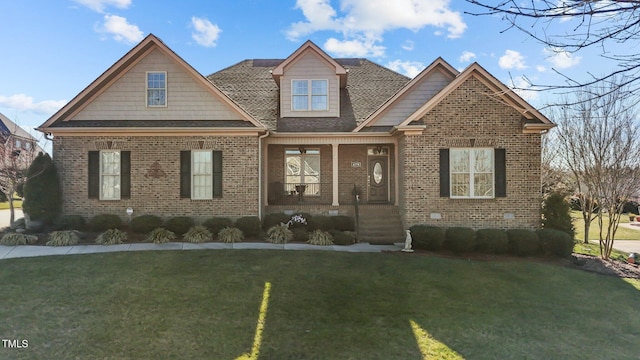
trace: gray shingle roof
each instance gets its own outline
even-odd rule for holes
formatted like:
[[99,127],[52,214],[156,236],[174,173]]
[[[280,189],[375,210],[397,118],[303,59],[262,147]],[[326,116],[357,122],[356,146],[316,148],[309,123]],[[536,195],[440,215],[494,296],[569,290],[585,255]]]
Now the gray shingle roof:
[[278,100],[279,88],[269,72],[284,60],[280,59],[255,59],[246,60],[212,74],[206,77],[222,91],[247,112],[270,129],[285,132],[340,132],[351,131],[407,83],[410,79],[391,70],[374,63],[366,59],[335,59],[339,63],[349,70],[346,89],[341,89],[341,118],[278,118]]
[[75,120],[71,121],[58,121],[54,126],[58,128],[89,127],[120,128],[121,127],[154,127],[173,128],[196,127],[210,127],[214,128],[237,127],[255,127],[253,124],[242,120]]

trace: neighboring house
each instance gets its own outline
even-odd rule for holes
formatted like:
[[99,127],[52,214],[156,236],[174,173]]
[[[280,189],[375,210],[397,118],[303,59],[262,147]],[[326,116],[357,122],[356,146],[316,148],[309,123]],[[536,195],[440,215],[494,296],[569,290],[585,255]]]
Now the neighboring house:
[[354,214],[354,186],[359,194],[362,222],[366,224],[367,217],[398,223],[405,228],[418,223],[479,228],[537,228],[540,222],[540,135],[554,126],[548,119],[476,63],[460,72],[439,57],[413,80],[365,59],[334,59],[309,40],[286,59],[256,59],[244,61],[204,77],[153,35],[148,36],[41,126],[38,130],[53,135],[53,157],[64,183],[64,213],[90,216],[108,212],[124,216],[126,208],[134,208],[134,215],[155,214],[164,217],[184,215],[201,219],[214,216],[242,217],[282,211],[333,214]]
[[12,148],[13,151],[19,151],[34,152],[43,151],[38,145],[37,139],[1,113],[0,114],[0,143],[7,148]]

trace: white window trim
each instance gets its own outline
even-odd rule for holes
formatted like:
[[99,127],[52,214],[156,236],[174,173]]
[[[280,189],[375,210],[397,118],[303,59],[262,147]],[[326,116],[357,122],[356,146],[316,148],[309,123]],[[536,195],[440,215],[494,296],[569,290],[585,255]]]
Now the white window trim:
[[[322,171],[322,165],[321,167],[322,162],[321,151],[319,148],[310,148],[304,150],[309,151],[316,151],[319,153],[312,156],[318,156],[319,161],[318,162],[318,183],[310,183],[313,184],[317,184],[318,188],[318,194],[309,194],[305,192],[304,196],[319,197],[322,193],[321,187],[322,183],[320,182]],[[299,149],[291,148],[286,148],[285,151],[284,172],[285,178],[285,183],[287,183],[286,179],[287,175],[287,156],[291,156],[286,153],[288,151],[299,151]],[[301,184],[309,184],[304,181],[305,176],[302,168],[300,177],[301,179]],[[304,162],[304,157],[307,156],[306,152],[298,154],[301,158],[301,167]]]
[[[168,77],[166,71],[147,71],[145,74],[145,103],[146,107],[151,108],[166,108],[168,103]],[[165,83],[164,90],[165,95],[164,100],[164,104],[160,105],[149,105],[149,83],[148,85],[149,78],[149,74],[160,74],[164,74]]]
[[[101,150],[99,154],[99,200],[121,200],[122,184],[122,163],[121,152],[118,150]],[[119,162],[118,163],[119,167],[117,176],[121,177],[120,178],[120,186],[119,191],[117,191],[115,197],[106,197],[103,192],[103,183],[104,179],[103,168],[103,153],[117,153],[119,158]],[[107,176],[112,176],[115,174],[110,174]]]
[[[291,79],[291,112],[327,112],[330,110],[329,105],[329,83],[328,79]],[[315,95],[318,96],[326,96],[326,108],[321,110],[313,110],[312,108],[313,96],[312,81],[324,81],[326,84],[326,94],[322,95]],[[304,95],[294,95],[294,81],[307,81],[307,109],[301,110],[294,108],[294,96],[306,96]]]
[[[495,152],[493,148],[449,148],[449,179],[450,199],[494,199],[496,190],[495,187]],[[491,178],[492,194],[491,196],[478,196],[472,195],[475,183],[474,182],[474,165],[475,157],[471,155],[471,154],[477,150],[490,150],[491,156],[491,164],[492,174]],[[469,196],[453,196],[453,185],[452,158],[453,160],[452,151],[463,151],[468,150],[470,155],[469,161]]]
[[[213,154],[212,150],[192,150],[191,153],[191,175],[190,173],[191,179],[191,200],[212,200],[213,198]],[[209,191],[210,195],[202,197],[196,197],[195,185],[194,176],[196,175],[194,172],[195,167],[194,164],[195,153],[210,153],[210,161],[208,165],[208,175],[211,179],[211,186],[209,187]],[[206,173],[202,175],[207,175]]]

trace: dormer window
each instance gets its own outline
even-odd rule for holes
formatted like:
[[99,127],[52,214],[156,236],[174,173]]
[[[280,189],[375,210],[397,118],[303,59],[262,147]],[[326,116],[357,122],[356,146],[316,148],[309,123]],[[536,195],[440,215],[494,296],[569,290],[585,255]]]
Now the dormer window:
[[147,107],[167,107],[166,98],[166,86],[167,72],[146,72],[147,80]]
[[328,80],[292,80],[292,111],[324,111],[328,110]]

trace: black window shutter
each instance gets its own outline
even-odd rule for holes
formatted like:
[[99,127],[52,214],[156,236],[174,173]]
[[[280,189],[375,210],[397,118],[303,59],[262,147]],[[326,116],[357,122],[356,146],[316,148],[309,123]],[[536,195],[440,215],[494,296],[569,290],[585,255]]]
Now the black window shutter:
[[213,197],[222,197],[222,151],[213,151]]
[[439,152],[440,176],[440,197],[450,197],[450,184],[449,161],[449,149],[440,149]]
[[130,151],[120,151],[121,171],[121,199],[129,199],[131,195],[131,170]]
[[495,165],[495,197],[506,197],[506,153],[505,149],[495,149],[494,157]]
[[181,151],[180,154],[180,198],[191,198],[191,151]]
[[99,187],[100,165],[100,151],[89,151],[88,158],[88,198],[99,198]]

